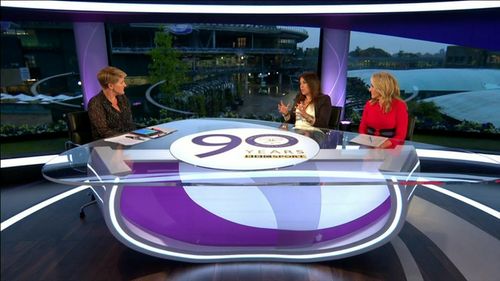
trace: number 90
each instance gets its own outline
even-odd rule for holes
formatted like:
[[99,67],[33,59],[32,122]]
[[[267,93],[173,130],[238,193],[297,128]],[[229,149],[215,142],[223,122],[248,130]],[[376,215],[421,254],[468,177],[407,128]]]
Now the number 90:
[[[226,152],[231,150],[237,147],[242,143],[242,139],[237,136],[232,135],[228,134],[209,134],[205,135],[198,136],[192,139],[192,143],[202,146],[222,146],[221,148],[208,152],[196,155],[197,157],[202,158],[211,156]],[[245,138],[245,142],[250,145],[263,148],[280,148],[292,146],[298,143],[297,139],[291,136],[284,135],[278,134],[260,134]],[[206,142],[205,139],[212,137],[220,137],[227,138],[228,141],[224,142]],[[257,140],[263,138],[268,138],[263,140],[269,143],[257,142]],[[273,144],[274,138],[280,138],[278,143]],[[287,141],[284,143],[280,143],[284,140]]]

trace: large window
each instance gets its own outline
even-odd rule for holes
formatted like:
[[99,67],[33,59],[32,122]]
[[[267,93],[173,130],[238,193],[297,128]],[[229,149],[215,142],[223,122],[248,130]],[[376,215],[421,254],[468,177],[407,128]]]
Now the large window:
[[390,72],[399,80],[402,96],[407,102],[410,115],[415,116],[417,120],[416,131],[420,136],[417,140],[434,142],[447,145],[480,150],[500,151],[499,143],[492,141],[500,134],[500,116],[496,112],[500,106],[500,73],[499,52],[396,37],[364,33],[352,32],[350,45],[346,110],[346,118],[358,123],[365,103],[369,98],[368,86],[371,74],[381,70]]
[[[269,26],[246,24],[186,24],[129,23],[125,24],[105,24],[110,64],[123,69],[128,75],[126,93],[133,105],[133,115],[137,122],[145,125],[182,118],[209,117],[235,117],[274,120],[280,118],[275,106],[281,100],[291,100],[297,92],[298,75],[306,70],[317,71],[319,29],[307,29],[299,27]],[[35,22],[11,22],[2,32],[1,138],[3,158],[59,152],[63,150],[67,135],[64,118],[64,113],[83,109],[78,66],[72,23]],[[152,50],[163,47],[170,55],[157,57],[175,65],[176,73],[183,73],[174,79],[166,73],[163,77],[170,85],[175,83],[177,87],[151,86],[163,75],[153,75],[150,70],[153,63]],[[155,43],[155,39],[162,35],[170,36],[170,43]],[[44,139],[51,139],[41,146],[39,142]]]
[[[133,85],[126,91],[136,104],[148,105],[137,111],[137,116],[161,118],[219,117],[232,117],[270,119],[279,118],[275,105],[282,99],[291,99],[297,92],[297,76],[305,70],[316,71],[318,56],[318,40],[310,39],[308,29],[297,27],[267,26],[244,24],[165,24],[134,24],[124,25],[108,24],[107,29],[111,39],[111,63],[123,69],[132,77],[146,77],[141,80],[147,85]],[[165,84],[177,83],[175,91],[161,85],[152,89],[147,89],[153,81],[149,70],[154,61],[164,60],[177,65],[176,72],[183,71],[183,80],[171,73],[164,73],[156,80],[166,80]],[[162,104],[160,108],[152,107],[144,97],[144,92],[150,90],[150,98]],[[170,36],[169,43],[158,45],[157,38],[166,34]],[[150,53],[157,48],[162,48],[164,56],[151,58]],[[140,44],[142,48],[133,48]],[[176,54],[171,56],[168,50]]]
[[[290,102],[297,93],[298,75],[305,71],[317,71],[319,48],[319,28],[241,24],[210,24],[129,23],[125,24],[105,24],[110,64],[122,68],[128,73],[126,93],[131,100],[136,121],[145,125],[182,118],[207,117],[235,117],[280,120],[275,106],[279,101]],[[473,136],[479,139],[495,138],[499,135],[500,117],[494,111],[500,107],[500,52],[381,35],[351,32],[346,111],[345,118],[357,123],[361,115],[363,105],[369,97],[367,89],[370,75],[375,71],[384,70],[392,72],[400,81],[403,98],[407,100],[410,114],[417,117],[417,135]],[[67,136],[64,119],[64,113],[83,109],[78,66],[72,24],[57,22],[14,22],[2,28],[1,123],[2,158],[57,152],[63,150]],[[152,87],[157,78],[150,72],[153,49],[169,48],[173,55],[162,59],[170,60],[182,74],[181,78],[169,79],[168,75],[164,77],[172,85],[174,80],[177,86],[174,90],[159,85]],[[171,41],[168,46],[162,46],[154,41],[159,34],[168,35]],[[38,140],[51,138],[47,145],[37,145]],[[481,147],[487,150],[499,150],[498,145]]]
[[[82,109],[82,101],[72,24],[66,23],[32,22],[6,22],[2,24],[1,45],[1,125],[0,136],[2,144],[2,158],[60,152],[64,147],[64,141],[67,137],[66,126],[62,116],[67,112]],[[38,142],[42,139],[52,139],[43,143]]]

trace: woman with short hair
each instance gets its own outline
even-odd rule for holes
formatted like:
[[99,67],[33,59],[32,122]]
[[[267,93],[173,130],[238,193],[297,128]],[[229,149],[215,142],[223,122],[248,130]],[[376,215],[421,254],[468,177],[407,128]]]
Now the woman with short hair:
[[91,124],[92,135],[94,139],[99,139],[108,137],[132,131],[137,127],[133,123],[130,103],[128,99],[125,95],[126,84],[124,79],[127,75],[125,72],[115,67],[108,66],[102,69],[98,72],[97,77],[102,89],[100,92],[89,101],[88,108],[89,117]]

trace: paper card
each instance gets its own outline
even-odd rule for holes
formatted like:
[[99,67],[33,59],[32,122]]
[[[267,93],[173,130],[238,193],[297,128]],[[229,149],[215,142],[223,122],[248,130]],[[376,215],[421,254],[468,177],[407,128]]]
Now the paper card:
[[132,134],[126,134],[122,135],[104,139],[105,141],[110,142],[116,143],[128,146],[144,142],[145,141],[149,139],[146,137],[142,137]]
[[[135,130],[133,132],[121,135],[114,137],[104,139],[105,141],[110,142],[116,143],[128,146],[144,142],[153,139],[167,135],[176,131],[176,129],[165,128],[153,127],[149,127],[151,128],[146,128]],[[155,134],[149,135],[151,131]]]
[[167,135],[176,131],[178,130],[169,128],[154,127],[147,128],[155,131],[159,134],[155,135],[149,137],[154,138]]
[[375,136],[363,134],[360,134],[354,138],[349,141],[352,142],[367,146],[374,147],[378,147],[389,138],[383,137]]

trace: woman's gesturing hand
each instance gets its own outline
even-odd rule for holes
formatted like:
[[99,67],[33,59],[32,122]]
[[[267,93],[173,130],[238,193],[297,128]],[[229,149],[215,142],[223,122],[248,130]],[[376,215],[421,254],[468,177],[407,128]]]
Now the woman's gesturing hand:
[[289,114],[288,109],[288,107],[289,105],[284,104],[283,101],[280,101],[279,105],[278,103],[278,108],[279,112],[283,115],[287,115]]
[[307,106],[305,106],[303,102],[300,102],[297,106],[297,108],[299,111],[301,115],[305,117],[307,115],[306,110]]

